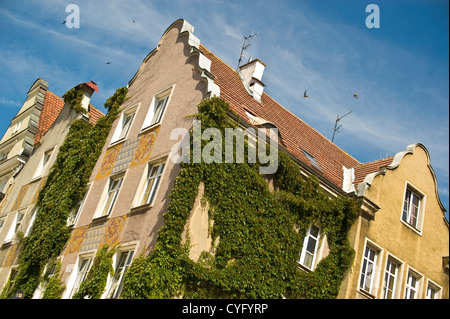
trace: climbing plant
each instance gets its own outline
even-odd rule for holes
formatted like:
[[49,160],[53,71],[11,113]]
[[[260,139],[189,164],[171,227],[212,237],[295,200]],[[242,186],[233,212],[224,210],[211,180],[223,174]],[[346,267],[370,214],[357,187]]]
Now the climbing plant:
[[[78,119],[72,122],[68,133],[59,150],[56,161],[52,168],[45,184],[40,193],[36,204],[39,208],[29,236],[22,239],[19,263],[19,271],[14,281],[14,285],[4,294],[6,298],[10,298],[12,293],[17,290],[23,290],[26,298],[31,298],[40,281],[40,276],[45,266],[51,258],[56,258],[62,251],[71,234],[71,228],[67,226],[67,219],[71,211],[82,198],[91,173],[97,160],[100,155],[113,121],[117,117],[120,106],[125,99],[128,89],[124,87],[116,90],[115,94],[104,103],[108,111],[107,115],[99,119],[94,126],[82,119]],[[71,89],[64,95],[64,99],[72,103],[78,103],[80,95],[77,90]]]
[[93,264],[88,273],[85,280],[81,284],[77,292],[73,295],[73,299],[82,299],[86,298],[91,299],[99,299],[103,293],[105,289],[107,281],[108,275],[112,276],[114,271],[112,258],[115,252],[115,248],[109,249],[109,245],[104,245],[100,248],[99,248],[93,262]]
[[[159,230],[156,244],[148,256],[143,254],[135,259],[125,276],[122,298],[171,298],[181,296],[189,298],[336,298],[343,278],[353,259],[354,253],[348,241],[348,232],[357,215],[357,203],[351,198],[346,197],[330,198],[322,192],[316,177],[304,178],[298,166],[285,153],[279,151],[278,170],[272,177],[276,188],[272,192],[265,177],[258,172],[259,163],[209,163],[200,162],[180,163],[181,170],[170,193],[167,211],[163,214],[164,226]],[[214,221],[211,233],[213,243],[217,243],[213,253],[204,251],[197,262],[189,259],[189,241],[183,244],[182,235],[198,194],[200,182],[204,183],[204,198],[209,204],[209,218]],[[300,269],[297,262],[307,228],[312,223],[319,223],[327,237],[330,250],[329,255],[320,261],[314,272],[307,272]],[[199,104],[197,118],[202,124],[202,128],[214,127],[220,129],[223,137],[225,128],[237,126],[226,113],[231,111],[229,105],[220,98],[205,99]]]
[[80,86],[78,86],[69,90],[62,96],[65,103],[69,103],[73,109],[77,111],[78,112],[85,113],[87,112],[85,108],[83,108],[81,104],[83,99],[84,95],[83,91]]

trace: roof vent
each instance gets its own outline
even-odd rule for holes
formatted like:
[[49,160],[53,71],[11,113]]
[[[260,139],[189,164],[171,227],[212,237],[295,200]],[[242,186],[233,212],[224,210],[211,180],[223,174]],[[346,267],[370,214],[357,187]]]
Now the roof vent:
[[261,80],[266,65],[258,59],[254,59],[250,58],[248,63],[245,64],[240,67],[240,73],[242,80],[248,91],[252,94],[254,98],[260,101],[265,86]]

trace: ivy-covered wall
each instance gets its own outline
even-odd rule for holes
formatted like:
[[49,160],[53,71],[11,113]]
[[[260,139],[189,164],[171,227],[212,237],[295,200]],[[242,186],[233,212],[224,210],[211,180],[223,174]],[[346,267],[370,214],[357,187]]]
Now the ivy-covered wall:
[[[271,192],[265,178],[259,173],[258,164],[238,163],[182,163],[180,173],[170,194],[170,202],[164,216],[164,225],[159,231],[156,245],[149,256],[142,255],[136,258],[124,278],[125,283],[122,298],[171,298],[181,296],[187,298],[304,298],[336,298],[342,280],[353,260],[354,252],[349,244],[348,232],[357,215],[357,203],[351,198],[346,197],[330,198],[321,191],[316,177],[305,179],[300,172],[300,168],[285,153],[279,152],[278,170],[274,176],[275,191]],[[197,263],[189,258],[189,242],[182,244],[182,234],[198,193],[200,182],[204,182],[205,198],[209,204],[209,218],[213,220],[212,242],[218,242],[214,255],[204,251]],[[297,262],[305,234],[310,223],[320,223],[327,236],[330,251],[327,257],[322,259],[313,273],[300,270]],[[215,127],[224,132],[225,128],[236,125],[226,113],[230,111],[229,105],[219,97],[204,100],[199,104],[197,117],[202,123],[202,128]]]
[[[41,274],[45,266],[51,259],[59,256],[70,236],[71,228],[67,226],[67,220],[70,212],[82,198],[93,168],[101,152],[111,127],[112,123],[118,114],[120,106],[125,99],[127,88],[116,89],[115,94],[106,101],[105,106],[108,110],[107,115],[99,119],[95,126],[82,119],[74,120],[60,149],[55,163],[52,167],[48,179],[40,192],[36,205],[40,207],[29,236],[23,238],[21,244],[19,270],[13,285],[7,284],[2,292],[2,297],[9,299],[16,290],[23,290],[26,298],[31,298],[41,279]],[[79,87],[68,91],[64,96],[65,103],[70,103],[72,108],[78,112],[84,110],[81,106],[82,92]]]

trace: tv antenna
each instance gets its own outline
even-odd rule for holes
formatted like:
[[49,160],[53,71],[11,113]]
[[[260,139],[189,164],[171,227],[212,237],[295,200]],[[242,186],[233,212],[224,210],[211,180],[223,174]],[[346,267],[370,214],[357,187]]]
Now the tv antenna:
[[240,56],[238,62],[236,70],[238,71],[244,54],[243,54],[251,44],[252,43],[249,43],[251,38],[252,38],[258,35],[259,32],[252,34],[248,36],[244,36],[243,44],[241,50]]
[[338,125],[340,126],[337,125],[340,120],[351,113],[353,112],[351,111],[347,113],[341,117],[340,118],[338,114],[336,120],[335,125],[333,131],[332,142],[334,142],[335,133],[342,127],[342,124]]

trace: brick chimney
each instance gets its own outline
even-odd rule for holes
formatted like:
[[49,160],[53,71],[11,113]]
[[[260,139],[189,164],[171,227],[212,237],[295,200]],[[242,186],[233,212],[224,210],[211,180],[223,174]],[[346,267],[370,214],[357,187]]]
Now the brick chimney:
[[261,80],[266,65],[258,59],[256,59],[248,62],[240,67],[240,73],[242,80],[248,91],[252,94],[254,98],[260,101],[264,88],[264,84]]

